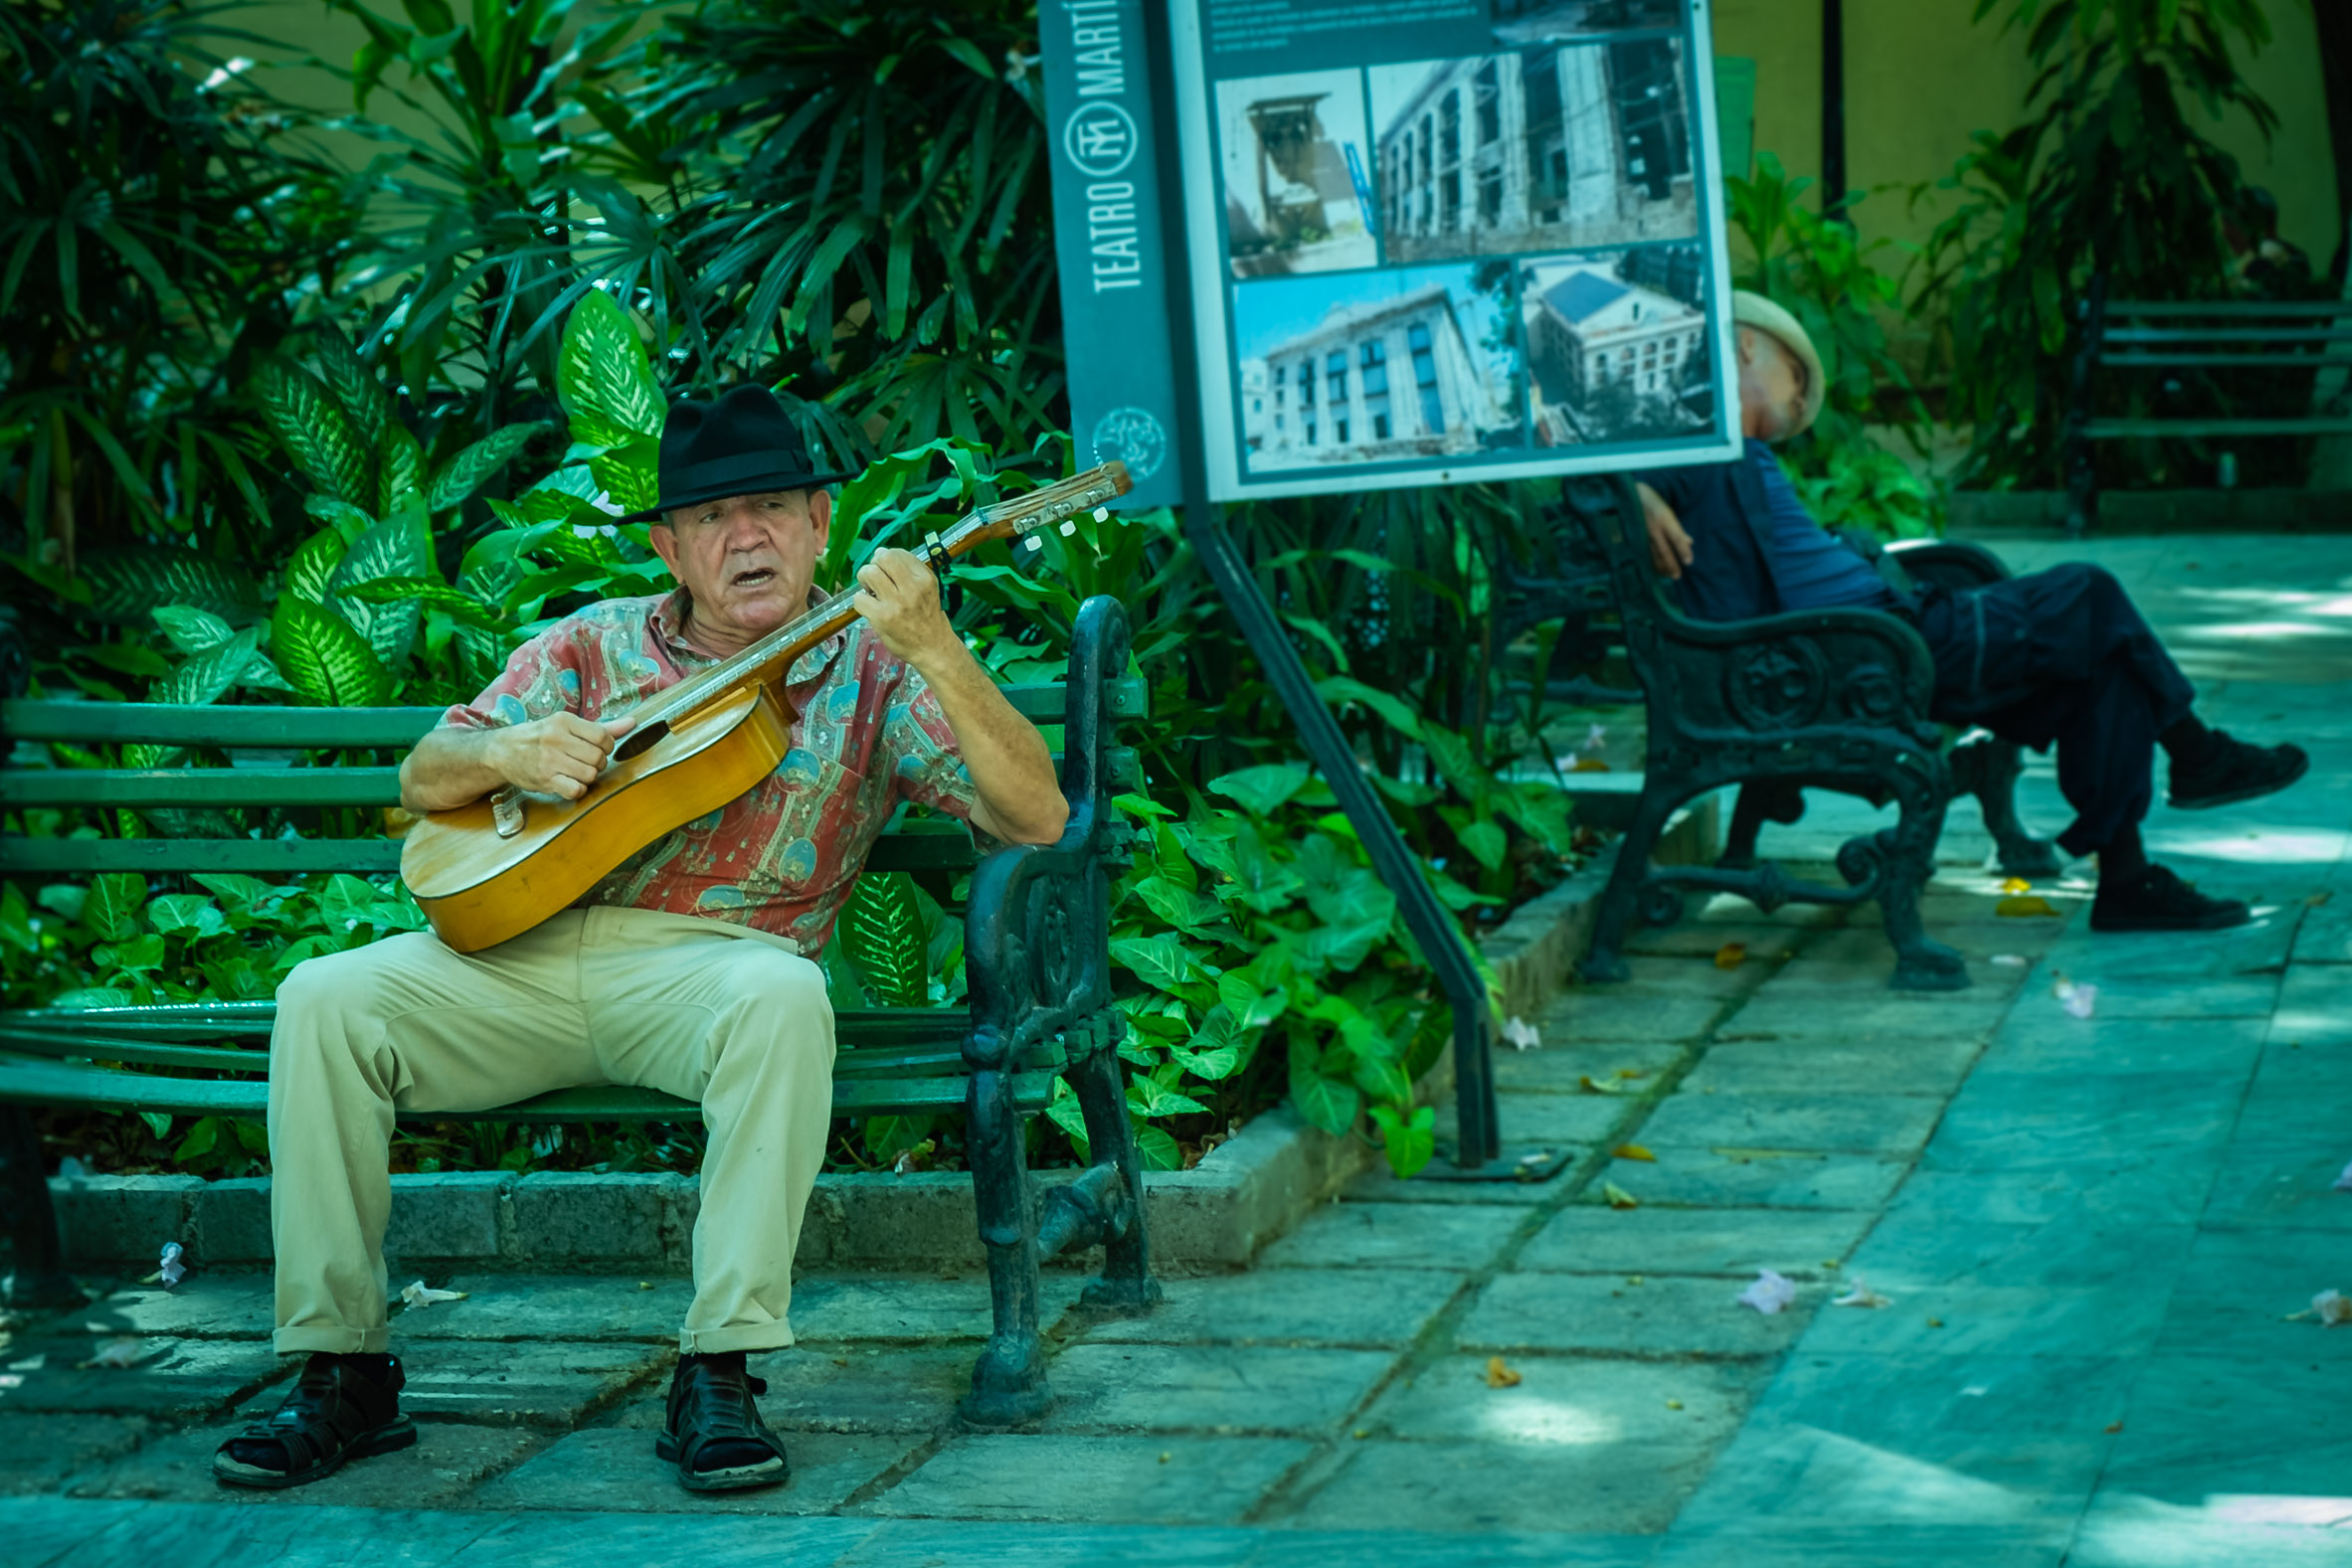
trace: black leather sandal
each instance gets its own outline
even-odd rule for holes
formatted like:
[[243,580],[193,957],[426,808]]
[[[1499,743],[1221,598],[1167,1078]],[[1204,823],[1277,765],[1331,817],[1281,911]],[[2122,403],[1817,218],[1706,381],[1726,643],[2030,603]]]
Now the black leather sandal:
[[235,1485],[273,1489],[306,1483],[331,1474],[351,1460],[410,1447],[418,1438],[413,1422],[398,1411],[398,1396],[406,1381],[398,1357],[381,1357],[385,1370],[380,1380],[354,1364],[362,1358],[313,1354],[290,1392],[267,1421],[253,1424],[217,1449],[212,1468],[218,1481]]
[[681,1483],[689,1490],[707,1492],[746,1489],[783,1483],[790,1475],[784,1444],[760,1417],[753,1395],[767,1392],[765,1381],[748,1373],[742,1353],[714,1355],[687,1355],[680,1358],[669,1395],[666,1428],[655,1440],[656,1457],[676,1465]]

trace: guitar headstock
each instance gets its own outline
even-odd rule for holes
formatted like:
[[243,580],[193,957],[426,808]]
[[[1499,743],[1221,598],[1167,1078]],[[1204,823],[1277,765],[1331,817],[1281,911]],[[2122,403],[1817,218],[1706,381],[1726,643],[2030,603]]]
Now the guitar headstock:
[[1075,532],[1074,518],[1079,512],[1094,511],[1100,519],[1107,504],[1134,488],[1125,463],[1114,459],[1081,472],[1072,477],[977,511],[965,531],[974,545],[988,539],[1011,539],[1025,536],[1028,549],[1041,547],[1040,530],[1056,525],[1065,537]]

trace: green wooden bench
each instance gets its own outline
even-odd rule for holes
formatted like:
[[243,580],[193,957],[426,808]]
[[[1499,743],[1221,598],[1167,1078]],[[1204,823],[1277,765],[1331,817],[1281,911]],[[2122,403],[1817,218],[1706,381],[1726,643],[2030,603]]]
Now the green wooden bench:
[[2201,372],[2222,369],[2302,376],[2326,366],[2352,361],[2352,305],[2341,301],[2131,301],[2106,299],[2104,275],[2100,275],[2078,306],[2081,337],[2071,376],[2064,458],[2069,487],[2068,529],[2079,536],[2096,520],[2098,493],[2090,442],[2133,437],[2267,438],[2352,434],[2352,417],[2315,413],[2300,417],[2214,417],[2159,414],[2125,418],[2096,418],[2091,413],[2098,374],[2105,369]]
[[[964,873],[968,1006],[839,1010],[833,1111],[844,1118],[962,1111],[993,1294],[995,1332],[979,1361],[966,1414],[989,1425],[1031,1419],[1050,1403],[1038,1340],[1038,1261],[1061,1251],[1105,1243],[1108,1263],[1086,1297],[1098,1308],[1140,1310],[1157,1299],[1145,1232],[1141,1171],[1129,1121],[1107,948],[1109,879],[1129,861],[1131,833],[1109,802],[1117,779],[1134,773],[1133,753],[1116,745],[1117,723],[1147,716],[1145,683],[1127,674],[1129,630],[1117,601],[1098,596],[1078,615],[1068,682],[1007,686],[1006,697],[1034,723],[1063,726],[1062,782],[1072,818],[1056,846],[1008,846],[981,856],[962,826],[939,819],[896,822],[876,843],[865,869],[910,872],[952,909],[952,882]],[[440,708],[304,709],[11,700],[0,704],[0,759],[31,741],[92,750],[141,743],[174,748],[172,766],[148,768],[0,767],[0,811],[20,830],[24,809],[173,811],[183,827],[205,807],[380,808],[398,802],[397,759],[440,719]],[[59,1269],[57,1234],[23,1105],[59,1105],[263,1119],[273,1001],[0,1011],[0,1105],[8,1105],[0,1161],[19,1200],[14,1225],[20,1281]],[[385,837],[40,837],[0,834],[0,875],[21,883],[128,871],[164,881],[210,871],[284,879],[311,872],[396,873],[401,845]],[[462,1120],[535,1123],[698,1121],[698,1105],[647,1089],[604,1085],[563,1090]],[[1022,1119],[1043,1109],[1065,1077],[1084,1108],[1093,1165],[1033,1203],[1024,1162]],[[409,1124],[448,1117],[426,1106],[401,1113]]]

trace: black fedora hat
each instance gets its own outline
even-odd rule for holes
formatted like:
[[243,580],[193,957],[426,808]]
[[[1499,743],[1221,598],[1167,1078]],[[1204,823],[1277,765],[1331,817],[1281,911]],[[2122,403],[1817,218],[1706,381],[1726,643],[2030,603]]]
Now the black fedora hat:
[[732,496],[810,488],[853,477],[850,473],[814,471],[805,441],[773,391],[753,383],[733,387],[715,402],[679,401],[666,414],[658,451],[658,499],[653,507],[626,515],[621,521],[658,521],[667,511]]

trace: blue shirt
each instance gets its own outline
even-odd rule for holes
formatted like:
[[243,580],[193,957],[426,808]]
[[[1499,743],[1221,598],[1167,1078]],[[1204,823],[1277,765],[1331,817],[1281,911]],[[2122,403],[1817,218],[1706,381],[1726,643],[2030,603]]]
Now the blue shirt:
[[[1714,621],[1745,619],[1775,612],[1847,606],[1889,608],[1897,597],[1867,560],[1821,528],[1808,511],[1768,446],[1750,438],[1740,461],[1653,470],[1636,475],[1672,507],[1692,540],[1693,558],[1676,587],[1680,605],[1693,617]],[[1763,516],[1751,518],[1740,496],[1742,467],[1763,504]]]

